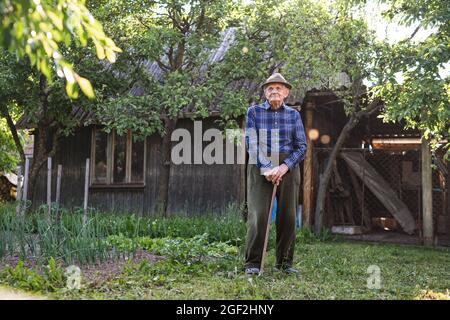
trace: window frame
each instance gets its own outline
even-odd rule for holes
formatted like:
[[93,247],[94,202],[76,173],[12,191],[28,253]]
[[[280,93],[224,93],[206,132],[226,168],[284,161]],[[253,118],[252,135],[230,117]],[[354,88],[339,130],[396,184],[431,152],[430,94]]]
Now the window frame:
[[143,150],[144,154],[143,159],[143,163],[142,182],[131,182],[132,174],[132,133],[130,129],[127,130],[126,137],[126,167],[125,182],[114,182],[113,178],[114,166],[114,156],[116,136],[117,134],[115,129],[108,133],[107,134],[106,160],[107,164],[106,175],[106,182],[94,182],[95,172],[95,161],[96,139],[96,133],[102,130],[100,127],[96,126],[91,129],[91,160],[89,186],[92,188],[140,188],[145,187],[146,176],[147,138],[144,139],[143,144]]

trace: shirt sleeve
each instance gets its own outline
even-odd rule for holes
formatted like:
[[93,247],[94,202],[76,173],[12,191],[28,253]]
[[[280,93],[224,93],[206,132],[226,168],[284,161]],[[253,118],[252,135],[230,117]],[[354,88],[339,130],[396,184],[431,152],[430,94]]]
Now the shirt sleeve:
[[245,140],[246,144],[246,148],[249,154],[249,164],[256,164],[260,169],[262,175],[272,167],[271,161],[260,152],[259,148],[258,135],[256,126],[255,115],[255,111],[254,107],[250,107],[247,111],[246,119]]
[[297,164],[304,159],[307,148],[306,138],[304,129],[301,117],[299,112],[295,112],[296,116],[295,123],[295,128],[293,136],[293,150],[289,156],[283,161],[288,167],[291,171],[295,166]]

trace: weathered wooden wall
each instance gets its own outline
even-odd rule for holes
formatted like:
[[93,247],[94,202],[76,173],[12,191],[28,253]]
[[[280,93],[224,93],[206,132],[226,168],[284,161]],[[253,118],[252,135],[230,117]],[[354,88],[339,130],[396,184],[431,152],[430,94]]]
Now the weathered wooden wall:
[[[245,165],[224,165],[190,164],[176,165],[172,164],[170,174],[168,211],[172,214],[202,215],[214,212],[221,213],[231,204],[240,204],[245,198],[245,190],[242,185],[242,178],[245,173]],[[89,187],[89,206],[102,210],[120,213],[133,213],[150,216],[156,215],[157,204],[156,200],[159,183],[161,138],[157,135],[147,138],[145,177],[145,187],[137,188],[117,187]],[[63,171],[61,189],[61,205],[69,208],[82,207],[83,201],[85,165],[86,158],[90,157],[91,141],[91,127],[83,127],[77,129],[73,135],[63,139],[60,150],[53,159],[52,182],[52,188],[53,202],[56,192],[56,184],[57,164],[63,164]],[[34,208],[46,202],[47,178],[46,165],[40,172],[33,203]],[[193,122],[189,119],[180,119],[177,128],[185,128],[191,132],[192,138],[192,152],[193,150]],[[214,118],[210,118],[202,121],[203,131],[215,127]],[[210,143],[205,141],[204,146]]]
[[[223,164],[214,164],[210,165],[202,164],[194,164],[194,145],[192,136],[191,146],[192,154],[192,164],[172,165],[170,173],[170,182],[169,189],[171,199],[169,202],[169,212],[186,212],[193,215],[201,215],[206,213],[219,212],[224,210],[229,204],[236,203],[241,203],[245,197],[245,190],[242,185],[242,175],[245,174],[245,164],[237,165],[237,151],[235,147],[234,156],[234,164],[226,164],[226,151],[223,152]],[[183,119],[179,121],[179,127],[186,128],[190,132],[194,132],[194,123],[188,119]],[[202,122],[202,126],[203,132],[209,129],[216,127],[214,123],[214,118],[210,118]],[[209,144],[211,142],[203,142],[203,148]],[[225,141],[223,141],[223,146],[225,150]]]
[[[52,160],[53,165],[52,172],[52,201],[55,201],[56,189],[57,165],[62,163],[63,169],[61,188],[61,203],[66,207],[82,207],[83,203],[84,184],[85,164],[86,158],[90,157],[91,133],[91,129],[87,127],[83,127],[76,130],[74,135],[62,139],[59,151]],[[47,185],[47,165],[45,164],[40,171],[35,191],[33,202],[33,207],[36,208],[41,204],[46,203]],[[39,140],[38,133],[35,138],[35,144]]]

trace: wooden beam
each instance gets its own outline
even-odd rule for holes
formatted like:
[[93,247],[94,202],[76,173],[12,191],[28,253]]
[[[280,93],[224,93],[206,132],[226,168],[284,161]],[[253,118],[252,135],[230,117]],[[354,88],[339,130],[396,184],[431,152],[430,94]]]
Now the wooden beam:
[[90,165],[90,161],[88,157],[86,160],[85,178],[84,195],[84,201],[83,205],[84,213],[83,220],[83,224],[86,224],[87,220],[87,214],[88,202],[89,182],[89,174],[90,170],[89,169]]
[[17,205],[16,210],[16,214],[19,215],[21,210],[22,194],[22,166],[18,166],[18,172],[16,192],[16,199]]
[[23,195],[23,202],[26,208],[27,195],[28,191],[29,171],[30,162],[29,158],[26,158],[25,163],[25,174],[24,178]]
[[115,130],[112,130],[107,136],[107,171],[106,176],[107,174],[106,180],[107,178],[106,184],[112,184],[113,180],[114,156],[114,148]]
[[395,192],[391,187],[377,171],[363,158],[362,154],[355,152],[342,152],[341,156],[355,173],[381,202],[384,206],[394,217],[398,221],[405,232],[412,235],[416,228],[414,219],[406,204],[397,197]]
[[306,103],[305,126],[307,145],[307,149],[304,162],[303,164],[304,168],[303,177],[303,199],[302,222],[302,226],[309,228],[311,227],[311,219],[313,211],[313,183],[312,179],[313,175],[313,143],[309,136],[309,132],[313,126],[313,120],[315,105],[311,102]]
[[132,170],[131,172],[132,156],[132,143],[131,130],[127,130],[126,143],[126,162],[125,164],[126,168],[125,181],[126,183],[130,183],[131,182],[131,178]]
[[422,140],[421,156],[422,158],[422,192],[423,214],[423,238],[425,246],[429,246],[433,245],[433,218],[432,195],[432,178],[431,157],[431,153],[429,145],[429,141],[423,137]]
[[[90,177],[95,177],[95,169],[96,159],[95,155],[96,145],[96,136],[98,128],[94,126],[95,127],[91,127],[91,146],[90,159],[92,160],[92,164],[93,164],[91,167]],[[95,181],[90,181],[90,185],[92,185],[94,182]]]
[[62,167],[62,166],[60,163],[57,168],[57,176],[56,195],[56,212],[58,223],[59,221],[59,207],[60,203],[61,185]]

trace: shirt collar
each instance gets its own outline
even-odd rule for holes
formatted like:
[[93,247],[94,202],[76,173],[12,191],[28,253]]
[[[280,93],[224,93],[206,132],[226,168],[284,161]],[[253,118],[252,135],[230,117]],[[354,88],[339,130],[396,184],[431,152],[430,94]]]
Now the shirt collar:
[[[262,104],[260,105],[263,109],[268,110],[270,109],[270,105],[268,101],[267,100]],[[284,102],[283,102],[280,108],[281,109],[285,108],[285,106],[286,106]]]

